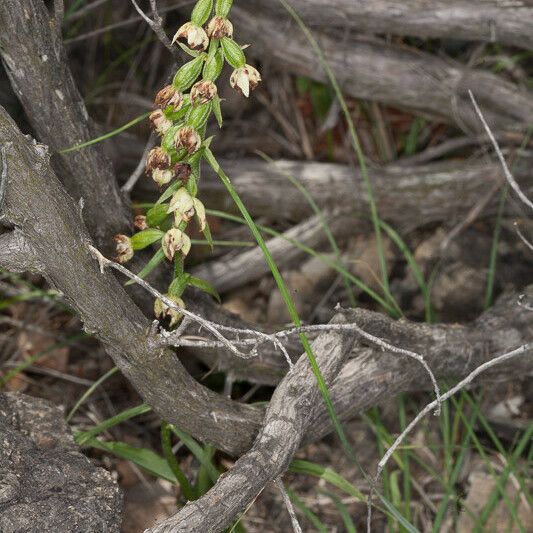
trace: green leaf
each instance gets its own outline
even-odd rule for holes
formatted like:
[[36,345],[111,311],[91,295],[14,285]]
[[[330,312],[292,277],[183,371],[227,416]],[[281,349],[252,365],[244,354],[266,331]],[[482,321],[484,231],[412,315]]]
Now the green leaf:
[[172,430],[176,435],[193,454],[200,463],[206,470],[213,483],[217,481],[221,474],[213,463],[211,456],[191,437],[186,433],[180,430],[174,426],[170,426]]
[[200,52],[193,50],[183,43],[179,41],[177,41],[177,43],[184,52],[190,56],[194,58],[199,57],[200,53]]
[[199,278],[193,276],[189,276],[188,285],[198,288],[203,291],[212,296],[221,304],[221,299],[216,289],[208,282]]
[[192,108],[189,113],[187,117],[187,124],[198,130],[207,123],[208,120],[211,113],[211,102],[206,103]]
[[169,205],[167,204],[157,204],[147,212],[146,219],[147,224],[151,227],[156,227],[160,225],[167,218],[167,214]]
[[[157,201],[158,206],[167,200],[172,197],[173,194],[182,186],[182,182],[179,180],[170,185]],[[168,206],[167,204],[167,212],[168,210],[169,204]]]
[[153,228],[149,228],[136,234],[130,239],[132,246],[134,250],[142,250],[159,240],[164,236],[163,232],[157,229]]
[[203,71],[203,78],[207,80],[215,81],[220,75],[222,71],[224,64],[224,54],[222,49],[219,49],[215,54],[208,58],[205,64]]
[[209,224],[208,225],[207,221],[204,229],[203,232],[202,232],[206,239],[208,243],[211,248],[211,250],[213,250],[214,244]]
[[315,476],[335,486],[350,496],[354,497],[361,502],[366,502],[367,499],[365,495],[343,477],[333,470],[311,462],[297,459],[298,460],[293,460],[288,470],[295,473],[300,473]]
[[66,422],[68,423],[83,403],[93,394],[96,389],[112,376],[120,370],[115,366],[103,375],[88,388],[82,395],[68,414],[66,418]]
[[[162,249],[159,249],[152,258],[147,264],[137,275],[139,278],[143,279],[149,275],[152,271],[164,261],[165,255]],[[129,286],[137,283],[133,280],[129,280],[124,286]]]
[[[221,168],[210,149],[206,147],[205,156],[210,165],[220,178],[241,213],[258,244],[271,271],[292,320],[296,327],[302,326],[302,322],[297,310],[293,299],[275,261],[262,236],[257,226],[229,178]],[[354,463],[359,464],[352,448],[344,432],[332,402],[330,392],[318,365],[309,340],[303,332],[299,338],[307,356],[312,370],[329,415],[344,448]]]
[[171,296],[181,297],[187,286],[192,275],[184,273],[179,276],[175,278],[172,282],[169,287],[168,292]]
[[171,426],[166,422],[161,423],[161,436],[162,448],[164,452],[167,463],[178,481],[184,496],[188,501],[196,499],[195,494],[187,478],[180,467],[172,449],[171,434]]
[[165,152],[170,153],[173,149],[175,152],[175,147],[174,138],[178,130],[183,126],[183,122],[175,125],[169,128],[162,138],[161,142],[161,146]]
[[233,2],[233,0],[216,0],[215,9],[215,15],[223,17],[227,17],[231,9]]
[[132,127],[140,122],[144,121],[150,114],[150,112],[146,112],[131,121],[120,127],[114,130],[99,137],[90,140],[86,142],[69,147],[59,151],[60,154],[64,154],[80,150],[89,146],[96,144],[113,137]]
[[347,507],[338,497],[331,493],[327,491],[321,491],[331,499],[337,508],[343,520],[345,527],[347,533],[356,533],[356,528],[352,518],[351,519],[350,513]]
[[126,443],[118,441],[105,442],[95,438],[89,438],[85,444],[112,454],[120,458],[130,461],[156,477],[175,483],[177,480],[175,475],[167,461],[150,449],[134,447]]
[[190,195],[194,197],[196,197],[198,193],[197,176],[198,171],[199,173],[200,167],[198,162],[197,167],[198,168],[193,167],[193,171],[187,183],[186,184],[186,188]]
[[244,53],[240,46],[232,39],[228,37],[224,37],[221,41],[221,43],[224,54],[226,60],[232,67],[236,69],[240,68],[244,66],[246,62],[246,58]]
[[180,91],[184,91],[190,88],[201,74],[204,61],[206,55],[205,53],[200,55],[196,58],[182,66],[177,72],[173,80],[173,85]]
[[184,100],[181,108],[177,111],[173,111],[172,106],[169,106],[163,110],[166,117],[174,122],[177,122],[185,118],[191,106],[191,103],[189,93],[183,96]]
[[303,513],[306,518],[313,526],[319,533],[328,533],[328,530],[326,526],[311,509],[309,509],[299,497],[289,488],[285,486],[285,489],[290,499],[295,505]]
[[223,125],[223,120],[221,108],[221,101],[220,97],[216,96],[212,102],[212,109],[218,124],[221,129]]
[[213,8],[213,0],[198,0],[198,1],[193,9],[191,16],[191,21],[195,24],[199,26],[203,26],[207,21],[212,12]]

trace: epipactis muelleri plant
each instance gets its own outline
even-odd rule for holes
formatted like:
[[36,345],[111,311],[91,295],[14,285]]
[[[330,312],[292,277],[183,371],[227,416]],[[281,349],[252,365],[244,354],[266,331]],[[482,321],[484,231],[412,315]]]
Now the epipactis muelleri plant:
[[[182,297],[187,286],[195,286],[216,297],[216,290],[207,282],[184,272],[184,261],[191,249],[191,240],[185,231],[193,219],[211,246],[213,241],[202,202],[197,198],[202,162],[211,143],[211,138],[205,138],[208,121],[212,113],[222,128],[221,102],[216,83],[226,62],[234,69],[230,79],[231,86],[247,98],[262,80],[259,71],[247,64],[243,48],[233,40],[233,25],[228,18],[234,0],[199,0],[193,9],[190,21],[179,28],[173,39],[192,59],[177,70],[171,84],[161,89],[155,97],[156,110],[150,115],[151,126],[161,138],[160,146],[153,148],[147,156],[146,173],[162,188],[166,188],[155,205],[144,215],[135,217],[135,227],[140,231],[131,237],[120,235],[115,236],[118,262],[124,263],[130,260],[136,251],[144,249],[159,242],[160,248],[138,276],[145,277],[166,259],[174,263],[174,274],[166,296],[182,308],[186,307]],[[173,328],[180,320],[182,315],[157,299],[153,308],[157,319],[167,319]]]

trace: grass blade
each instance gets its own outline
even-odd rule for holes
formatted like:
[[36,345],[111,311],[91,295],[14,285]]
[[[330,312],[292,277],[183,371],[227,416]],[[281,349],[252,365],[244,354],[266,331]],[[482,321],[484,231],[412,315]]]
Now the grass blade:
[[149,116],[150,112],[146,112],[120,127],[114,130],[94,139],[63,149],[58,152],[61,154],[65,154],[80,150],[108,139],[113,137],[123,132],[137,124],[143,121]]
[[106,420],[87,431],[77,432],[74,436],[75,440],[78,445],[84,445],[87,441],[105,431],[123,422],[151,411],[151,407],[145,404],[141,404],[141,405],[125,410],[118,414]]
[[119,371],[117,367],[113,367],[96,381],[95,381],[93,385],[89,387],[85,393],[81,396],[67,416],[65,421],[69,422],[80,407],[94,392],[94,391],[108,379]]
[[383,284],[386,290],[387,297],[390,297],[388,274],[379,221],[378,211],[365,157],[347,104],[336,78],[321,48],[309,29],[298,14],[286,0],[279,0],[279,1],[298,25],[315,52],[321,65],[325,71],[340,104],[349,130],[353,148],[357,156],[361,172],[367,191],[372,222],[376,238],[376,243],[381,272],[383,280]]

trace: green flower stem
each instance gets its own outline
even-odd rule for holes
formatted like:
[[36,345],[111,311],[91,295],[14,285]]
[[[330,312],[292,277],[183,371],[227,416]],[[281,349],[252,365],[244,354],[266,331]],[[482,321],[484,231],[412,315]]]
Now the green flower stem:
[[[211,150],[208,147],[205,151],[205,157],[212,168],[222,181],[246,222],[263,253],[266,261],[272,273],[292,320],[296,327],[300,327],[302,323],[290,294],[278,268],[260,232],[230,180],[221,168]],[[329,415],[343,446],[351,457],[355,460],[355,455],[341,425],[332,402],[329,390],[323,377],[308,339],[306,335],[302,333],[300,339],[307,356],[318,385],[321,394],[323,398]]]

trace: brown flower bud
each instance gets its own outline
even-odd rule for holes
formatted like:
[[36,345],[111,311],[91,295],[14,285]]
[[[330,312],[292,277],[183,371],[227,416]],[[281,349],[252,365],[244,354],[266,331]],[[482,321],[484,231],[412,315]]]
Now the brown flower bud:
[[174,170],[177,179],[182,181],[184,185],[188,182],[192,173],[192,169],[190,165],[186,163],[180,163],[175,164],[173,171]]
[[201,51],[205,51],[209,44],[209,39],[205,31],[200,27],[191,22],[188,22],[179,28],[174,37],[172,43],[178,41],[186,45],[193,50]]
[[149,153],[147,157],[146,172],[150,176],[154,170],[158,169],[163,170],[169,170],[171,161],[170,155],[165,152],[161,147],[154,147]]
[[199,150],[201,146],[201,139],[199,135],[193,127],[187,126],[182,128],[177,131],[174,139],[176,148],[178,151],[184,149],[190,154],[192,154]]
[[125,235],[115,235],[114,239],[116,243],[116,250],[117,254],[116,261],[122,264],[127,262],[133,258],[134,252],[132,244],[130,238]]
[[244,66],[233,71],[230,81],[232,87],[246,97],[249,97],[250,92],[256,88],[261,81],[261,74],[253,67],[247,64]]
[[209,102],[214,99],[217,94],[217,87],[213,81],[207,80],[202,80],[193,85],[190,94],[191,100],[194,105],[200,105],[205,104]]
[[134,220],[134,227],[139,230],[142,231],[148,228],[148,226],[146,216],[141,215],[137,215]]
[[207,30],[207,34],[209,38],[214,39],[221,39],[224,37],[233,37],[233,24],[229,20],[224,17],[217,16],[212,18],[208,25]]
[[152,129],[160,135],[164,135],[172,126],[172,121],[167,118],[164,114],[162,110],[158,109],[151,113],[149,118],[151,123]]
[[183,94],[179,91],[172,85],[168,85],[159,91],[156,96],[154,101],[155,105],[161,108],[165,108],[171,106],[173,111],[176,112],[182,107],[184,100]]

